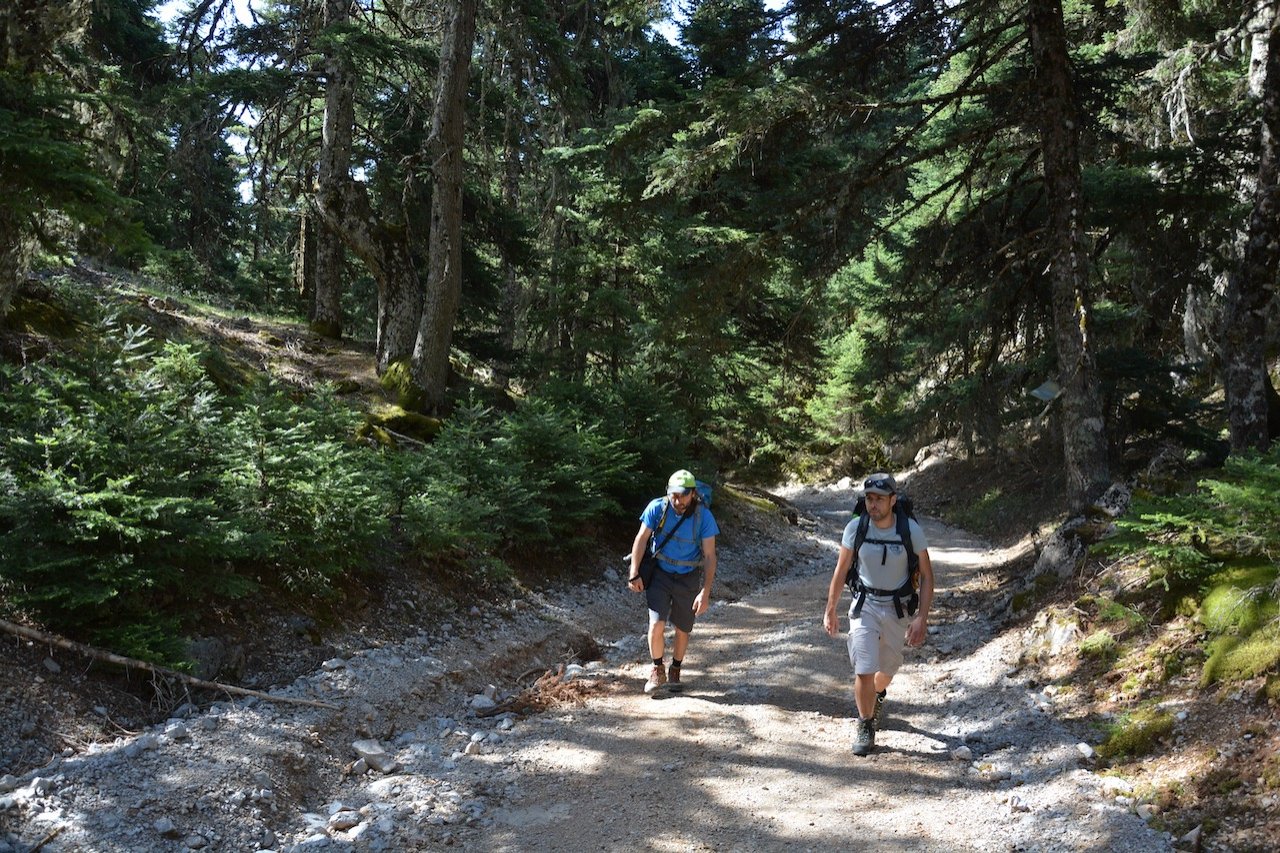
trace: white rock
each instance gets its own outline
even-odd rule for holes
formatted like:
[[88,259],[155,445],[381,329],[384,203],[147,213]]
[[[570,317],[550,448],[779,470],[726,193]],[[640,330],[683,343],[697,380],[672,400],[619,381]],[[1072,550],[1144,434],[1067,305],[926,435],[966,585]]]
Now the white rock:
[[496,707],[497,703],[491,698],[483,694],[478,694],[471,699],[469,704],[472,709],[477,711],[488,710]]
[[321,662],[321,668],[330,672],[346,668],[348,664],[346,661],[340,658],[332,658]]
[[1076,747],[1081,756],[1087,760],[1091,760],[1096,756],[1096,752],[1093,747],[1086,743],[1080,741]]
[[365,739],[351,743],[353,749],[370,767],[379,772],[390,772],[398,766],[393,757],[389,755],[377,740]]
[[971,761],[973,757],[971,749],[967,746],[961,746],[951,751],[950,755],[953,760],[961,762]]

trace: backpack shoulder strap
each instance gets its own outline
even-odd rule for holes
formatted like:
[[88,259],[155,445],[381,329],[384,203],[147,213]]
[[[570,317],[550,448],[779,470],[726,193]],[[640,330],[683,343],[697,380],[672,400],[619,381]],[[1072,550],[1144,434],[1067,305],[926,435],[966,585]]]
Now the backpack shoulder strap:
[[897,532],[901,541],[906,548],[909,560],[916,556],[913,548],[910,530],[910,517],[906,511],[895,511]]
[[859,516],[858,526],[856,530],[852,549],[856,563],[859,549],[866,539],[868,534],[870,518],[868,514],[864,513]]

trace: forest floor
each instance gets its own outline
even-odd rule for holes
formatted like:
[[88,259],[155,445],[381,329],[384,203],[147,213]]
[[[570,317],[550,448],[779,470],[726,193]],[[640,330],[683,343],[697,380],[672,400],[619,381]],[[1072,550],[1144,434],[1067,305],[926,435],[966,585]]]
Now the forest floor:
[[[644,608],[639,597],[624,590],[617,553],[598,554],[590,582],[521,589],[512,597],[445,614],[430,608],[431,588],[391,569],[327,626],[264,606],[256,625],[224,625],[227,644],[242,650],[241,685],[328,707],[185,692],[179,684],[111,668],[41,644],[6,639],[0,678],[0,851],[411,850],[447,845],[496,850],[763,850],[880,847],[896,850],[1274,850],[1280,840],[1277,707],[1258,701],[1258,684],[1200,690],[1193,673],[1166,685],[1159,702],[1178,711],[1178,725],[1142,758],[1106,767],[1087,754],[1122,711],[1105,673],[1096,678],[1070,641],[1044,659],[1042,619],[1010,615],[1006,603],[1036,553],[1042,531],[1032,515],[991,526],[991,542],[925,518],[939,589],[928,644],[913,652],[890,690],[887,719],[869,759],[851,755],[853,701],[843,639],[828,639],[820,622],[836,545],[855,492],[844,482],[774,489],[788,513],[723,489],[715,510],[724,530],[714,604],[693,635],[682,692],[645,696]],[[286,327],[265,329],[248,320],[204,322],[211,335],[234,329],[263,365],[284,364],[304,377],[353,378],[371,395],[367,357]],[[921,509],[964,506],[999,474],[940,454],[903,478]],[[1077,590],[1064,587],[1041,604],[1069,605]],[[179,307],[152,306],[180,320]]]

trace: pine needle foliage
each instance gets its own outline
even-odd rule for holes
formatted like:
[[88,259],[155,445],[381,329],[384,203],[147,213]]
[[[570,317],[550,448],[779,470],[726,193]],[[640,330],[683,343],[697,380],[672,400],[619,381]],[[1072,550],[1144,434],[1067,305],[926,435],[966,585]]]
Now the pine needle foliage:
[[183,342],[161,340],[147,327],[129,323],[72,287],[44,295],[84,322],[57,326],[60,345],[47,357],[23,365],[0,361],[0,611],[131,656],[182,666],[188,636],[210,610],[249,596],[268,595],[300,605],[330,599],[356,576],[371,578],[403,554],[468,594],[496,593],[513,575],[503,556],[523,557],[532,550],[559,560],[570,557],[610,522],[641,503],[665,472],[669,451],[687,454],[681,436],[688,427],[674,401],[637,382],[597,388],[556,384],[505,412],[474,398],[461,404],[432,444],[403,451],[355,441],[362,415],[327,387],[308,393],[258,380],[243,387],[210,379],[218,354]]
[[186,344],[155,342],[148,329],[105,317],[80,351],[66,351],[58,360],[22,366],[0,364],[3,424],[0,428],[0,590],[7,610],[29,615],[58,630],[138,656],[173,663],[181,660],[181,640],[174,627],[189,625],[209,603],[236,599],[262,589],[301,595],[327,592],[334,577],[362,561],[368,544],[387,528],[383,501],[359,452],[344,439],[353,432],[354,416],[322,394],[299,403],[269,386],[252,389],[243,407],[212,385],[197,351]]
[[1280,614],[1275,603],[1280,595],[1280,449],[1265,455],[1230,456],[1218,477],[1202,479],[1190,493],[1167,497],[1144,496],[1136,499],[1130,515],[1117,522],[1122,534],[1106,545],[1106,551],[1140,556],[1148,566],[1150,586],[1163,590],[1167,608],[1193,611],[1209,636],[1209,654],[1202,676],[1204,681],[1253,677],[1280,666]]

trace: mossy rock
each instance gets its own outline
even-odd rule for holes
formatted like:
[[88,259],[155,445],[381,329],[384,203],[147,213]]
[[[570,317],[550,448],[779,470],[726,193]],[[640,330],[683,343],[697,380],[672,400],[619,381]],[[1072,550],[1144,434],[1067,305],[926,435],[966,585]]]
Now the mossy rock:
[[392,440],[397,435],[423,442],[428,442],[439,434],[443,424],[440,419],[408,410],[401,406],[389,405],[377,407],[366,414],[366,425],[390,434]]
[[359,426],[356,431],[357,437],[364,439],[370,439],[380,446],[393,448],[398,447],[394,437],[385,429],[374,425],[366,421]]

